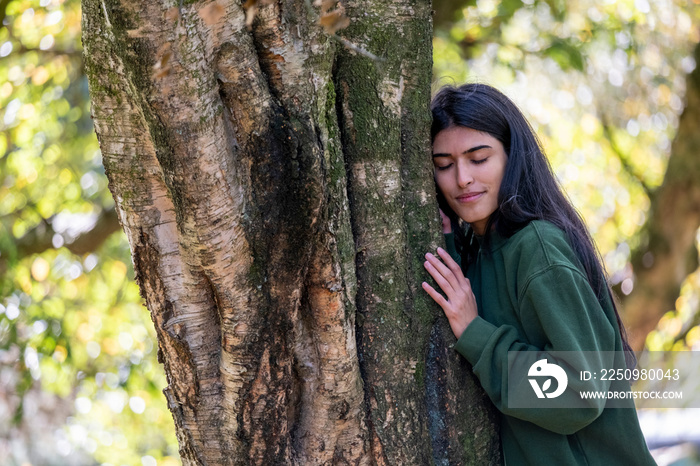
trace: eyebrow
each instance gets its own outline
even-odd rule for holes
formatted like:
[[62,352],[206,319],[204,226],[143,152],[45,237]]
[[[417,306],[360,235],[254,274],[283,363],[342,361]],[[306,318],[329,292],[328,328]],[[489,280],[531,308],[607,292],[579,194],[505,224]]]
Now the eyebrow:
[[[461,154],[465,154],[472,153],[479,150],[487,148],[492,148],[491,146],[487,145],[481,145],[470,148]],[[451,154],[443,153],[434,153],[432,158],[439,157],[447,157],[451,156]]]

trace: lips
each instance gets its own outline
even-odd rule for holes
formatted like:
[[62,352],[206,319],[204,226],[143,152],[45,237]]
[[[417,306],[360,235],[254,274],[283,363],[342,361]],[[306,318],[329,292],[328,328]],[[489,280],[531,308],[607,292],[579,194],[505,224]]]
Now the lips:
[[458,196],[457,199],[460,202],[471,202],[476,200],[480,198],[485,192],[475,192],[473,193],[468,193]]

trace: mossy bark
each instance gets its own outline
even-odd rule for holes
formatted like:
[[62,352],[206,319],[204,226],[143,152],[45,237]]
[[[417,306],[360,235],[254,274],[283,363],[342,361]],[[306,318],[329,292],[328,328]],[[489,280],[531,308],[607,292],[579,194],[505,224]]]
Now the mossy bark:
[[119,218],[130,242],[137,279],[158,333],[159,354],[170,383],[165,393],[174,418],[183,464],[487,464],[500,461],[493,413],[468,368],[448,346],[454,340],[441,312],[421,290],[423,254],[441,243],[429,153],[431,38],[430,3],[417,1],[342,2],[351,25],[341,35],[379,60],[337,44],[318,23],[319,10],[307,1],[260,2],[252,28],[247,28],[241,2],[129,2],[117,0],[83,0],[83,38],[95,125]]

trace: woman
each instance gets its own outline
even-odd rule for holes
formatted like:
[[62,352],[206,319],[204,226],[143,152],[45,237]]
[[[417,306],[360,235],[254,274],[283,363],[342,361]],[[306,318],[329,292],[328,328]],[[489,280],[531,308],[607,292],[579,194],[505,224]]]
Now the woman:
[[[468,360],[490,399],[501,412],[501,433],[503,457],[508,466],[549,464],[564,465],[640,465],[655,464],[643,439],[632,400],[581,400],[580,390],[630,392],[628,380],[600,380],[600,375],[583,381],[582,371],[624,367],[635,363],[596,249],[581,218],[562,193],[532,129],[515,105],[499,91],[482,83],[443,88],[433,99],[433,156],[439,204],[444,214],[443,225],[449,252],[438,248],[438,257],[427,253],[425,267],[446,297],[425,282],[422,287],[442,307],[458,340],[455,349]],[[554,384],[538,370],[562,366]],[[515,403],[521,396],[529,396],[538,403],[532,405]],[[469,224],[464,232],[461,223]]]

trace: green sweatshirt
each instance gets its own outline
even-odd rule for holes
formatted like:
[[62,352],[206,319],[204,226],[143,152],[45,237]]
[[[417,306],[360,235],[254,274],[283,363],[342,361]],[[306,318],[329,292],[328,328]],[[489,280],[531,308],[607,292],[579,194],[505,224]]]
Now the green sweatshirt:
[[[463,266],[476,298],[479,316],[472,321],[458,340],[455,349],[470,362],[485,391],[501,413],[501,435],[503,456],[506,466],[529,465],[655,465],[642,435],[632,399],[621,402],[626,408],[606,408],[606,399],[584,400],[572,389],[585,386],[589,390],[629,390],[629,382],[581,381],[578,370],[580,364],[602,368],[624,367],[621,338],[612,303],[608,299],[602,307],[587,280],[580,262],[560,229],[547,221],[534,221],[507,239],[493,232],[489,251],[480,250],[474,263]],[[508,351],[518,351],[518,367],[523,377],[511,377],[510,384],[520,384],[517,389],[532,390],[527,379],[527,371],[533,363],[544,358],[558,363],[568,371],[568,389],[557,401],[581,406],[576,408],[513,408],[508,405]],[[551,351],[570,351],[586,360],[570,364],[549,356]],[[448,252],[458,260],[453,235],[449,234],[446,238]]]

